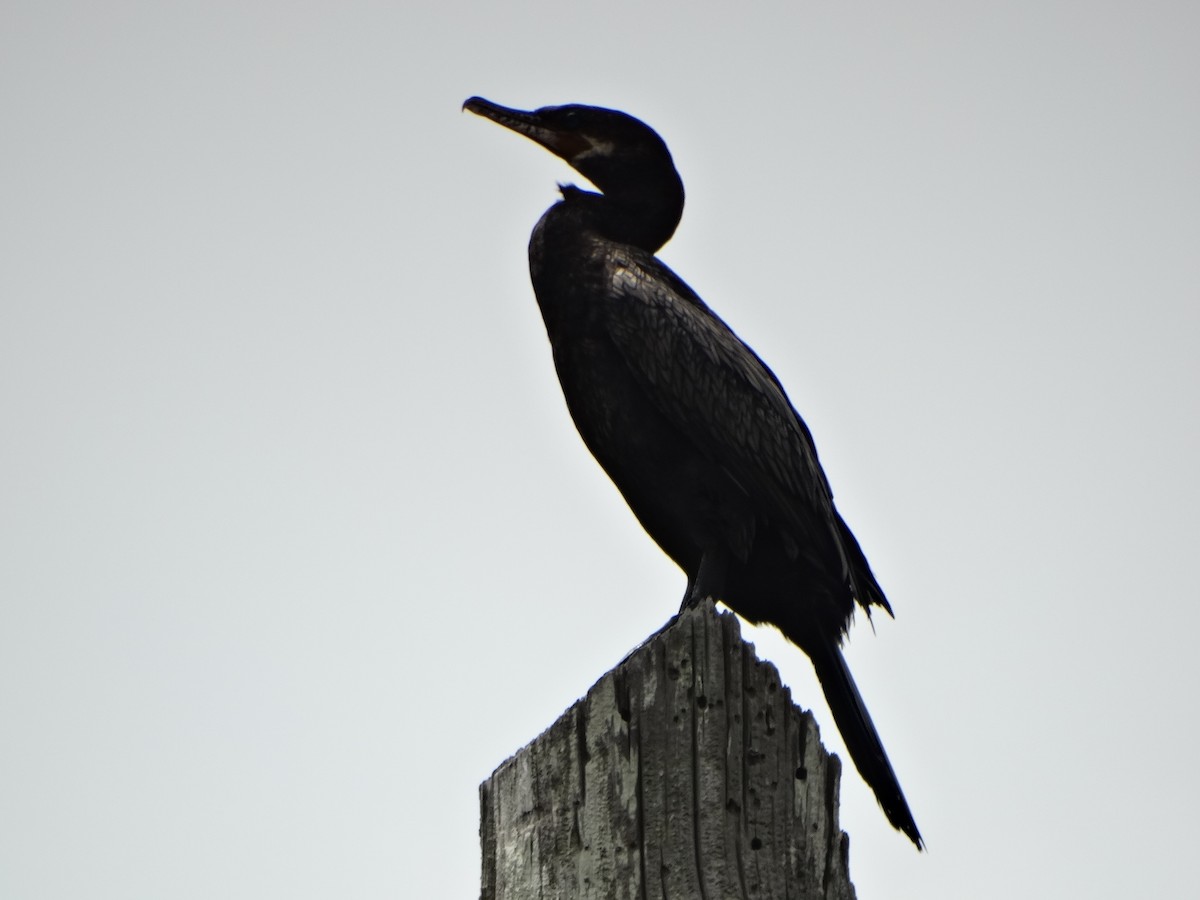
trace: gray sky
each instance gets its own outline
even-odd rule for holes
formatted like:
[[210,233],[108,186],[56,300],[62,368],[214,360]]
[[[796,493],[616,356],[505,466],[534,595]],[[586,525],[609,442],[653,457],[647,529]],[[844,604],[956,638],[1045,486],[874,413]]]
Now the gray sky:
[[[617,2],[411,5],[366,3],[6,3],[0,11],[0,541],[0,896],[15,898],[469,897],[478,895],[477,784],[675,611],[685,579],[646,537],[575,435],[559,393],[525,267],[527,234],[569,170],[532,144],[458,110],[471,93],[519,107],[583,101],[627,110],[654,125],[671,146],[689,193],[683,226],[661,255],[770,363],[811,427],[839,502],[897,610],[897,621],[858,622],[848,655],[931,851],[921,856],[889,826],[855,772],[844,777],[842,819],[852,838],[851,871],[861,898],[1176,895],[1194,883],[1197,596],[1200,285],[1200,126],[1195,3],[766,3],[742,8]],[[768,631],[747,631],[841,749],[806,659]]]

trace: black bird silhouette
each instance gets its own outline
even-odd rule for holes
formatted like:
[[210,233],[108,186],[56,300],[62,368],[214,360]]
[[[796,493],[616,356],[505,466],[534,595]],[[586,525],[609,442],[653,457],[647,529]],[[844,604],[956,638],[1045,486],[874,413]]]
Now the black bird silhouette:
[[472,96],[463,108],[523,135],[565,160],[601,192],[596,194],[569,184],[534,228],[528,250],[532,280],[566,402],[579,433],[648,533],[689,576],[684,606],[708,597],[720,600],[751,622],[774,624],[811,659],[849,753],[891,822],[921,849],[923,841],[839,647],[857,602],[869,614],[873,605],[892,611],[856,540],[837,511],[809,431],[772,372],[681,279],[654,255],[674,233],[684,206],[684,189],[666,145],[651,128],[624,112],[574,104],[521,112]]

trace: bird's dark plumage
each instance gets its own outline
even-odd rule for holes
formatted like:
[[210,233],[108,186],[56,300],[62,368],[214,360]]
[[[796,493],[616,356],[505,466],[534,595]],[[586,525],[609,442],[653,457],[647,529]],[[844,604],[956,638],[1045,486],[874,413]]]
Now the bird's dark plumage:
[[810,656],[846,746],[891,823],[922,847],[921,837],[839,647],[857,601],[869,614],[872,605],[891,611],[859,545],[837,511],[810,434],[772,372],[655,253],[672,236],[683,211],[684,189],[662,138],[641,121],[615,110],[573,105],[518,112],[474,96],[463,107],[530,138],[568,162],[600,191],[596,193],[569,186],[533,229],[529,250],[531,276],[565,398],[580,435],[650,535],[689,576],[685,605],[711,596],[749,620],[773,624]]

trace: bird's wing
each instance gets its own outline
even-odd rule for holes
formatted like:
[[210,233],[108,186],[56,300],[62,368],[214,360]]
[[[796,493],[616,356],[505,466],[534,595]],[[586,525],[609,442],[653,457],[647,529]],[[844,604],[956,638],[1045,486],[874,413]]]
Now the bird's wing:
[[627,252],[610,254],[608,304],[604,317],[609,335],[633,373],[657,407],[712,460],[720,465],[799,542],[825,544],[832,538],[842,554],[841,541],[833,532],[835,519],[831,491],[820,465],[811,436],[772,372],[705,304],[683,281],[656,259]]

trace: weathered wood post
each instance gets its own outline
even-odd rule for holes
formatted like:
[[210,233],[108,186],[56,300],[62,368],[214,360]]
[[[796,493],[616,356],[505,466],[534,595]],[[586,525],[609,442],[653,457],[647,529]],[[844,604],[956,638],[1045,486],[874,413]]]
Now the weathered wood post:
[[742,641],[736,618],[707,604],[685,613],[606,675],[542,735],[500,766],[481,787],[482,900],[636,900],[663,897],[681,900],[763,898],[854,900],[847,870],[848,837],[838,829],[839,760],[823,750],[813,716],[793,705],[773,666],[757,659],[751,646]]

